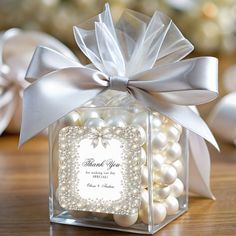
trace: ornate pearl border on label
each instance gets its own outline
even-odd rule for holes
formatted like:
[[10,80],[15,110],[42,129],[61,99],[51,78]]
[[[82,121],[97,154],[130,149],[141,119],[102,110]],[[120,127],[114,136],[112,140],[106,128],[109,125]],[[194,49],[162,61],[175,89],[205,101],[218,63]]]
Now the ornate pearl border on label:
[[[59,135],[59,151],[58,190],[58,199],[60,206],[68,210],[72,210],[96,212],[115,214],[129,215],[137,213],[140,205],[141,187],[141,148],[142,142],[140,133],[137,128],[130,126],[124,128],[118,127],[93,128],[73,126],[69,126],[60,130]],[[80,171],[80,163],[79,161],[80,155],[78,149],[80,142],[85,139],[91,140],[92,147],[96,147],[100,141],[104,147],[109,144],[109,140],[114,139],[118,140],[121,144],[122,151],[121,158],[122,187],[122,191],[119,200],[109,200],[85,198],[81,197],[80,189],[78,188],[80,179],[77,178]]]

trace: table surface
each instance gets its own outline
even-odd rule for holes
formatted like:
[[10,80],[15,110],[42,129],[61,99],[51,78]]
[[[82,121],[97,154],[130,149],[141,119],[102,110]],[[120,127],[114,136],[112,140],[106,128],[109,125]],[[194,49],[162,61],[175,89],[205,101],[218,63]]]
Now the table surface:
[[[48,235],[53,236],[57,235],[104,236],[111,235],[116,236],[135,235],[133,234],[112,231],[54,224],[50,224],[48,217],[48,170],[47,147],[47,139],[43,137],[34,138],[21,149],[17,149],[18,136],[2,136],[0,139],[0,235]],[[190,198],[190,203],[188,212],[159,231],[158,235],[162,236],[217,235],[236,235],[236,147],[226,144],[221,144],[221,154],[216,152],[213,148],[209,148],[212,156],[212,188],[217,200],[213,201],[208,199],[200,198]]]

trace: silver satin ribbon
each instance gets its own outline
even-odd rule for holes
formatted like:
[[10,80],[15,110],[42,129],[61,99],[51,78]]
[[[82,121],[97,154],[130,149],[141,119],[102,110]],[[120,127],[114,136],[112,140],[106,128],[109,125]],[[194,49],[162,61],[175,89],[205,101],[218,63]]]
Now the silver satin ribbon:
[[[198,145],[206,139],[217,148],[219,148],[207,125],[189,106],[205,103],[212,100],[217,96],[218,62],[216,58],[210,57],[203,57],[179,61],[183,57],[192,50],[192,46],[182,35],[170,19],[160,12],[156,12],[151,19],[136,12],[128,10],[122,15],[115,28],[112,21],[108,5],[106,5],[105,11],[82,25],[85,29],[76,27],[74,31],[76,41],[79,47],[92,62],[94,67],[83,65],[79,62],[71,59],[51,49],[44,47],[37,48],[33,57],[25,79],[33,83],[24,90],[24,98],[20,145],[28,140],[50,125],[76,108],[81,106],[102,92],[108,89],[127,91],[144,105],[167,116],[192,132],[195,139],[201,142],[194,142]],[[199,187],[200,191],[194,191],[208,197],[212,197],[209,186],[209,169],[205,170],[208,174],[204,176],[200,170]],[[209,162],[209,156],[201,157],[195,155],[193,158],[200,158],[203,165],[206,157]],[[209,191],[202,190],[202,186]],[[195,147],[201,149],[201,145]],[[201,185],[203,180],[205,186]],[[195,165],[196,169],[200,167]]]
[[19,125],[15,123],[15,127],[14,131],[20,131],[15,129],[20,128],[21,108],[21,100],[23,95],[23,91],[30,83],[24,79],[28,66],[34,52],[35,48],[39,45],[44,45],[49,46],[55,49],[71,58],[77,60],[73,53],[68,49],[60,42],[54,38],[46,34],[40,32],[34,31],[24,31],[19,29],[13,28],[1,33],[0,34],[0,134],[7,128],[12,120],[15,120]]

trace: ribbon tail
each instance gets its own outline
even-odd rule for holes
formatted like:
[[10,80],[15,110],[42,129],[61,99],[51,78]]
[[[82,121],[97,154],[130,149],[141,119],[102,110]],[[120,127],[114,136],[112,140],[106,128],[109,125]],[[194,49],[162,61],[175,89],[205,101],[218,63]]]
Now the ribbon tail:
[[234,92],[229,94],[222,98],[218,104],[214,107],[210,114],[208,118],[208,123],[211,128],[215,134],[227,141],[232,143],[232,142],[236,143],[236,125],[235,127],[236,121],[236,92]]
[[23,103],[22,121],[19,145],[20,146],[28,140],[56,121],[75,109],[79,107],[89,100],[95,97],[105,89],[107,85],[106,76],[98,71],[86,68],[68,68],[60,70],[48,74],[35,82],[25,89]]
[[177,105],[158,101],[157,99],[143,90],[133,87],[130,86],[129,89],[130,93],[139,101],[145,106],[150,108],[168,117],[174,121],[178,123],[187,129],[197,134],[205,139],[209,142],[218,150],[219,150],[218,144],[217,143],[215,139],[207,125],[201,118],[200,116],[195,113],[192,109],[186,106]]
[[189,189],[192,193],[215,200],[215,198],[211,191],[210,186],[210,168],[211,168],[209,151],[208,150],[207,146],[203,138],[199,136],[192,132],[189,132],[189,144],[190,148],[189,169]]

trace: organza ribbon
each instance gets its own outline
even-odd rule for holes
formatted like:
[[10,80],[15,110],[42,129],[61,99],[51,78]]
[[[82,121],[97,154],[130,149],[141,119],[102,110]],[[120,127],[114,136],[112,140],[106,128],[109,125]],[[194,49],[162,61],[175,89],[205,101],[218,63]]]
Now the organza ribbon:
[[23,95],[23,91],[29,84],[24,78],[30,61],[34,52],[35,48],[39,45],[44,45],[49,46],[57,50],[71,58],[75,58],[73,54],[60,42],[54,38],[46,34],[40,32],[32,31],[25,31],[18,29],[13,28],[1,33],[0,34],[0,134],[5,130],[13,119],[20,125],[15,124],[14,132],[20,126],[21,110],[21,100]]
[[212,129],[215,134],[226,141],[231,143],[236,144],[236,85],[235,81],[236,75],[236,65],[235,65],[231,67],[226,71],[226,75],[224,78],[224,86],[226,90],[226,91],[230,93],[228,94],[221,99],[215,106],[210,113],[208,119],[208,123],[209,125]]
[[[205,103],[214,99],[217,95],[218,62],[216,58],[204,57],[178,61],[193,49],[192,45],[187,41],[169,18],[160,12],[156,12],[152,18],[130,10],[125,11],[114,28],[108,4],[105,11],[78,27],[74,28],[75,38],[79,47],[90,60],[92,65],[84,66],[77,60],[72,60],[50,48],[40,47],[36,50],[25,78],[32,83],[24,92],[24,99],[20,145],[71,111],[82,105],[107,89],[113,89],[121,91],[127,91],[141,103],[146,106],[167,116],[187,129],[191,131],[195,141],[191,143],[197,150],[205,146],[204,138],[218,148],[217,144],[207,125],[189,106]],[[197,170],[198,185],[195,192],[208,197],[213,197],[209,188],[209,177],[210,169],[206,167],[203,174],[199,162],[203,165],[209,161],[209,154],[204,156],[192,155],[199,160],[194,166]]]

